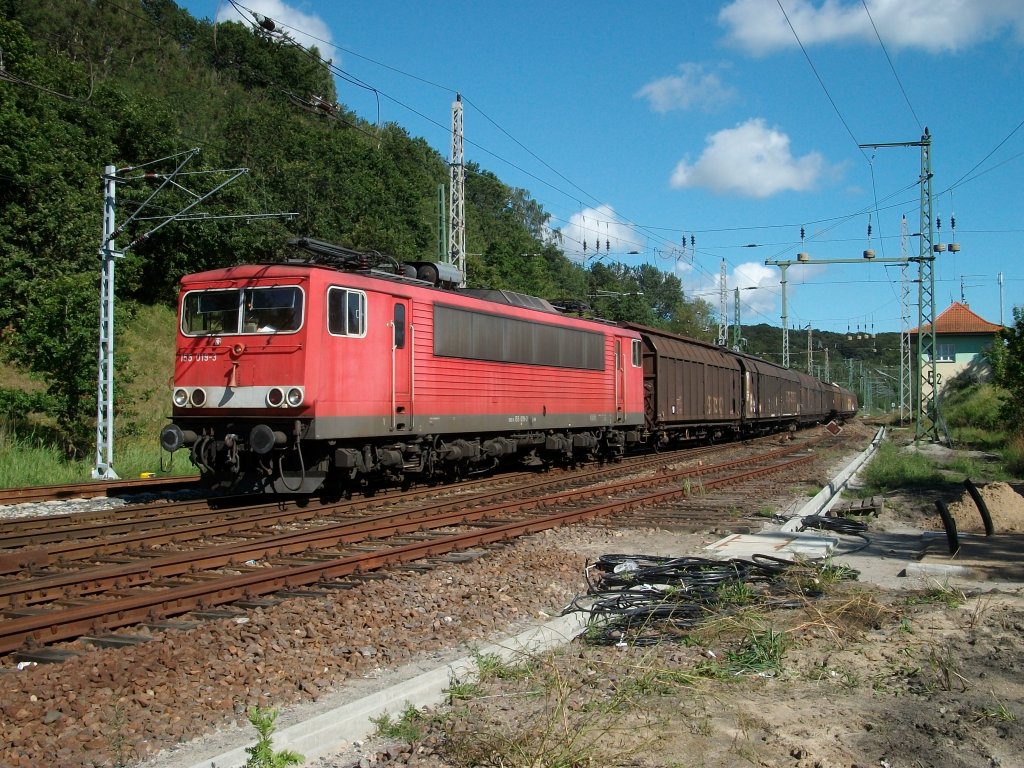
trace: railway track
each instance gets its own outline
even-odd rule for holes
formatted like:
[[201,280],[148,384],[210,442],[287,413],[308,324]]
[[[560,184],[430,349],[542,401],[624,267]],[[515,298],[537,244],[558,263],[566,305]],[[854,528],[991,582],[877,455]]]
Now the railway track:
[[280,592],[324,594],[345,584],[336,580],[414,561],[437,558],[580,520],[679,501],[699,487],[703,492],[809,463],[808,440],[731,461],[693,464],[708,452],[662,455],[585,472],[531,478],[528,487],[510,483],[484,491],[462,485],[443,488],[446,497],[426,502],[427,490],[418,498],[372,499],[314,508],[279,504],[236,510],[204,510],[185,523],[168,526],[178,513],[163,511],[157,520],[115,520],[100,521],[98,528],[67,520],[62,528],[17,534],[10,530],[0,532],[0,547],[11,550],[1,556],[11,577],[0,586],[0,652],[31,660],[61,658],[38,650],[43,646],[90,635],[100,643],[135,642],[139,636],[109,635],[111,631],[134,625],[164,626],[170,617],[192,618],[224,605],[242,612]]
[[170,477],[104,481],[96,480],[78,483],[0,489],[0,506],[27,503],[134,494],[157,491],[176,491],[197,486],[198,478],[194,476]]

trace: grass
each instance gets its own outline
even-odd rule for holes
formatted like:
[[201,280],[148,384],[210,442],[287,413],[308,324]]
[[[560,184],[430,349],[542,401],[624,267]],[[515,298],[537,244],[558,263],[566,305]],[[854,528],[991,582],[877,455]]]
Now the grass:
[[406,743],[412,743],[422,738],[427,726],[426,720],[421,712],[411,704],[412,703],[407,702],[400,716],[393,718],[387,711],[376,717],[371,717],[369,721],[375,725],[377,735],[385,738],[394,739]]
[[953,651],[948,648],[942,648],[930,647],[924,657],[928,675],[923,675],[925,690],[932,694],[937,690],[948,692],[959,686],[965,692],[968,687],[968,680],[959,672],[959,663]]
[[487,655],[477,657],[483,675],[493,675],[485,685],[487,694],[461,703],[457,708],[441,716],[440,728],[445,735],[445,754],[456,765],[491,766],[532,766],[548,768],[573,768],[591,765],[620,764],[660,738],[660,723],[645,703],[645,697],[670,685],[652,678],[645,662],[616,664],[615,675],[609,675],[610,669],[589,661],[564,668],[562,654],[551,652],[514,664],[496,663]]
[[1015,722],[1017,718],[1015,714],[1002,702],[997,699],[994,707],[990,707],[976,712],[975,717],[977,721],[986,720],[993,720],[1007,722]]
[[1016,477],[1024,477],[1024,434],[1019,434],[1007,440],[1002,450],[1002,459],[1008,471]]
[[[169,384],[173,372],[175,315],[171,309],[164,307],[141,307],[119,340],[115,354],[126,361],[135,376],[125,394],[131,404],[131,415],[117,414],[114,427],[114,470],[122,478],[137,477],[146,472],[188,475],[196,474],[184,453],[178,453],[168,471],[169,456],[159,449],[158,436],[170,413]],[[89,480],[95,464],[94,444],[85,456],[76,460],[67,460],[59,448],[50,443],[43,423],[35,431],[31,425],[0,424],[0,487],[12,487],[71,483]],[[38,390],[41,385],[8,368],[0,373],[0,387]]]
[[776,674],[782,671],[783,666],[782,662],[788,645],[787,635],[771,627],[750,632],[744,644],[738,650],[726,652],[725,660],[728,671],[737,674]]
[[891,442],[883,442],[863,472],[864,492],[866,496],[902,488],[928,488],[945,482],[942,474],[932,461],[920,453],[904,451],[897,445]]
[[958,608],[966,602],[967,598],[963,591],[951,586],[947,583],[936,583],[927,588],[910,596],[906,600],[907,605],[930,604],[936,604],[943,605],[948,608]]
[[942,395],[942,414],[948,426],[955,431],[963,429],[982,432],[999,433],[1003,427],[1000,411],[1007,393],[995,385],[989,383],[957,388],[952,386],[947,388]]
[[527,656],[517,656],[510,660],[506,660],[497,654],[477,652],[472,656],[477,667],[477,678],[481,684],[497,680],[520,680],[529,678],[531,674],[531,667],[533,660]]

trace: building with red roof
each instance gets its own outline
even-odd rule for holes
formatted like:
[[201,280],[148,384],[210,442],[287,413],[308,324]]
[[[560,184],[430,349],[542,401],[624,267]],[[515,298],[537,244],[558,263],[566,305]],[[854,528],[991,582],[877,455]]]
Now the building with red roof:
[[[988,362],[982,353],[1003,329],[1002,325],[986,321],[962,302],[954,302],[935,318],[935,330],[936,372],[939,378],[939,391],[956,376],[967,375],[979,381],[987,380],[992,375]],[[909,333],[914,337],[919,337],[919,328],[913,328]],[[928,332],[930,325],[924,325],[924,332]]]

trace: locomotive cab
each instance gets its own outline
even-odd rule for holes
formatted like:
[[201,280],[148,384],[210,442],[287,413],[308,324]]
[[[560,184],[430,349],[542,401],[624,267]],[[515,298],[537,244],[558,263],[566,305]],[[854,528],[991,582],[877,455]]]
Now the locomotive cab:
[[238,487],[242,475],[249,490],[261,487],[261,477],[273,476],[289,458],[287,448],[301,438],[309,423],[311,394],[304,373],[308,344],[306,330],[307,282],[303,276],[294,274],[270,280],[228,279],[232,269],[191,277],[183,285],[180,302],[178,338],[172,396],[173,422],[162,430],[159,441],[168,452],[188,447],[191,459],[209,485]]

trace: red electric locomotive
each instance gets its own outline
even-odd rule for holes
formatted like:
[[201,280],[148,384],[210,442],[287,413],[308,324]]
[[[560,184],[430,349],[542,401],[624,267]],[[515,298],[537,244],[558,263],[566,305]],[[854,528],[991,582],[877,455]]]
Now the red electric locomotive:
[[488,469],[507,458],[529,465],[618,457],[630,442],[640,441],[645,416],[640,334],[634,330],[563,316],[542,300],[499,291],[443,290],[436,285],[457,280],[445,264],[373,265],[367,255],[306,238],[292,242],[310,254],[307,260],[219,269],[187,276],[181,282],[172,421],[161,433],[161,445],[170,452],[184,447],[208,484],[235,490],[307,493],[446,479]]

